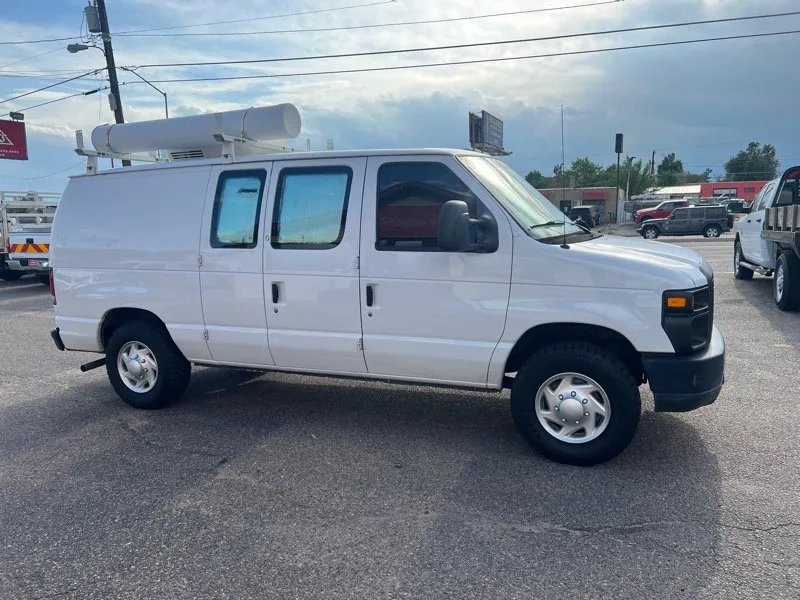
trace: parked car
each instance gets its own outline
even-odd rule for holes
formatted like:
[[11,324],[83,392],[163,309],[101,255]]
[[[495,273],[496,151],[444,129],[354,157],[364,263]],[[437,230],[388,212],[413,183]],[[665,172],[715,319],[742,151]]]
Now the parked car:
[[577,223],[577,224],[582,225],[590,229],[596,226],[599,222],[596,208],[592,206],[585,205],[581,206],[577,206],[570,209],[569,218]]
[[719,237],[723,232],[730,231],[733,227],[733,216],[727,210],[726,206],[698,206],[675,209],[668,218],[647,220],[637,231],[646,239],[654,239],[662,235],[702,235],[708,238]]
[[685,199],[681,199],[677,200],[669,200],[661,203],[655,207],[637,210],[634,216],[634,221],[637,223],[642,223],[645,221],[652,219],[659,219],[669,217],[674,209],[684,207],[690,206],[689,201]]

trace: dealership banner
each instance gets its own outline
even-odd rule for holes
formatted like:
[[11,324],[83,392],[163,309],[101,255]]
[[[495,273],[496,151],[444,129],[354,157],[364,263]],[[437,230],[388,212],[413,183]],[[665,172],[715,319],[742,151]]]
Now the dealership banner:
[[0,159],[28,160],[25,126],[24,122],[18,121],[0,120]]

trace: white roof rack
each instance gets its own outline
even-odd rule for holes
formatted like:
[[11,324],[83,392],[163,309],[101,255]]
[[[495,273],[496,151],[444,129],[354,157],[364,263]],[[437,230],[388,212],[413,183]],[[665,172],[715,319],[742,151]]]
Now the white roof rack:
[[87,174],[97,173],[97,158],[104,158],[146,162],[162,162],[209,158],[221,158],[229,162],[234,161],[237,155],[286,152],[292,151],[285,146],[285,140],[297,137],[301,128],[301,117],[295,105],[286,103],[272,106],[254,107],[239,110],[130,123],[101,125],[92,130],[91,139],[95,150],[85,149],[82,130],[76,131],[76,153],[87,158]]

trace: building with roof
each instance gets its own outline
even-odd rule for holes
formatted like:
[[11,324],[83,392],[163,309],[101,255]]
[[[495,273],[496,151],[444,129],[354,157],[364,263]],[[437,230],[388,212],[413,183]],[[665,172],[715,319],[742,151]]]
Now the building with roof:
[[607,223],[616,222],[619,205],[623,199],[625,192],[615,187],[586,187],[582,188],[544,188],[537,190],[567,215],[570,209],[579,206],[592,205],[596,210],[600,223]]

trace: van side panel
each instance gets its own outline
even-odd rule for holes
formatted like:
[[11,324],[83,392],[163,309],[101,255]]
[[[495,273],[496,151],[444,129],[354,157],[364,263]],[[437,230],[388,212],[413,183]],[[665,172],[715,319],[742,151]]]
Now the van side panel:
[[102,351],[99,331],[104,315],[114,308],[127,307],[149,310],[163,321],[178,346],[188,359],[211,359],[203,334],[204,325],[200,299],[198,253],[203,204],[211,167],[201,166],[164,170],[155,175],[151,172],[122,172],[72,178],[67,185],[54,221],[51,256],[57,294],[55,317],[66,347],[73,350]]

